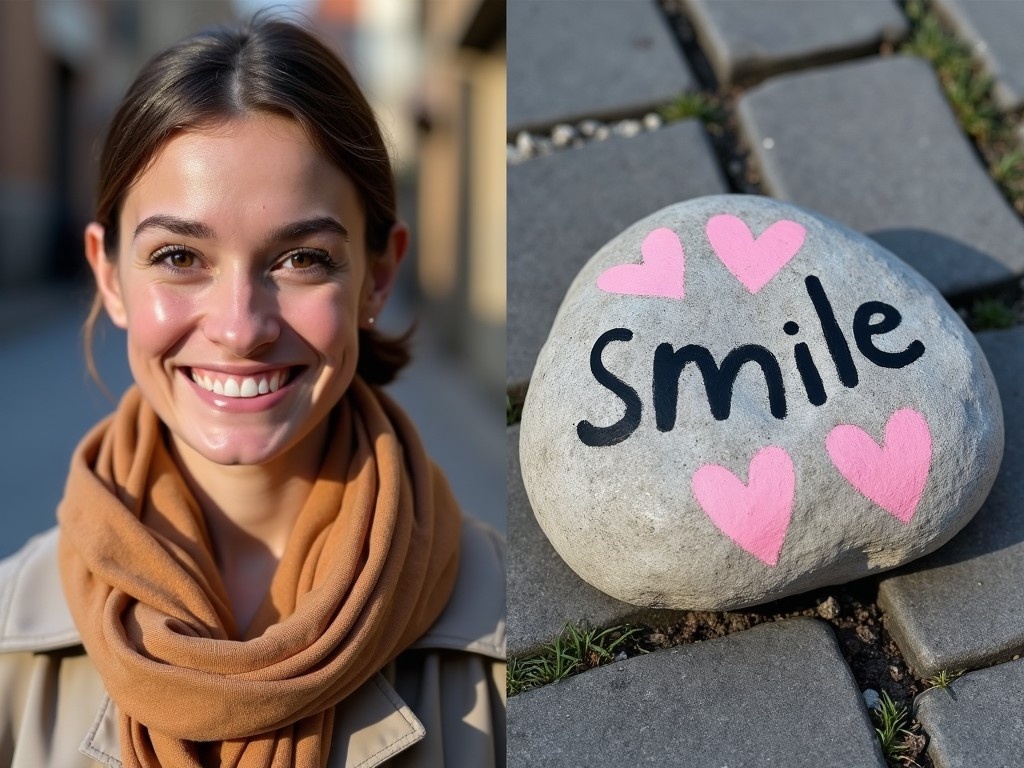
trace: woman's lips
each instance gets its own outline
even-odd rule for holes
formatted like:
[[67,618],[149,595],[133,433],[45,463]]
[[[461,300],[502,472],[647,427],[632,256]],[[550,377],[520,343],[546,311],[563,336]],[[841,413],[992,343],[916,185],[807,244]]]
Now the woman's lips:
[[274,393],[291,381],[299,371],[299,367],[286,367],[271,369],[245,375],[227,373],[210,369],[192,367],[186,370],[186,374],[202,389],[213,394],[229,398],[251,398]]

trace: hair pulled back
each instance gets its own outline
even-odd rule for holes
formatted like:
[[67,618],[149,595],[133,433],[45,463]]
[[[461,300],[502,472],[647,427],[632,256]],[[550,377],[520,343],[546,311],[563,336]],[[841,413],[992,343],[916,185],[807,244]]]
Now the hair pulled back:
[[[241,26],[210,29],[189,37],[152,58],[129,88],[108,129],[101,156],[95,220],[104,227],[104,245],[108,258],[117,258],[120,211],[129,189],[148,167],[164,144],[177,132],[262,113],[288,117],[300,124],[314,148],[348,175],[355,185],[366,216],[366,246],[370,259],[384,250],[396,219],[396,183],[388,151],[374,113],[346,66],[330,48],[302,27],[286,21],[258,15]],[[357,372],[364,380],[376,384],[388,383],[409,360],[409,332],[399,338],[389,338],[373,330],[360,330]],[[92,331],[103,305],[97,295],[85,326],[86,356],[90,371],[95,375],[91,346]]]

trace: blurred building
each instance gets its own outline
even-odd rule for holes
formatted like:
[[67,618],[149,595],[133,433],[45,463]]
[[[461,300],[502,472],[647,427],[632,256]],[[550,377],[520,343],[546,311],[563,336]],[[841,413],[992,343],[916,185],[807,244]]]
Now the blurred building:
[[505,0],[449,0],[422,4],[425,48],[422,90],[419,103],[421,136],[419,151],[418,275],[422,289],[438,316],[447,339],[477,364],[496,388],[504,392],[506,283],[505,142],[506,127]]
[[150,56],[175,41],[206,26],[245,16],[262,6],[289,7],[337,47],[365,87],[392,140],[403,189],[405,213],[413,225],[413,296],[425,302],[420,312],[449,349],[467,361],[478,377],[498,391],[504,389],[505,325],[505,64],[505,4],[503,0],[296,0],[214,0],[166,2],[139,0],[21,0],[0,2],[0,246],[0,296],[83,276],[82,229],[92,210],[99,137],[131,79]]

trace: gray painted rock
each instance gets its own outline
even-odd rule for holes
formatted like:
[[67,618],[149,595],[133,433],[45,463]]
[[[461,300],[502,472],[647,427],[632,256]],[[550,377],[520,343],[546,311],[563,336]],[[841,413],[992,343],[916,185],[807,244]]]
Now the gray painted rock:
[[522,417],[520,452],[524,483],[537,520],[557,552],[582,578],[615,598],[642,606],[699,609],[740,608],[897,566],[940,547],[971,519],[989,492],[1003,455],[1003,422],[1000,401],[988,364],[970,332],[931,284],[878,244],[822,216],[766,197],[710,196],[663,209],[628,228],[589,260],[569,288],[537,363]]

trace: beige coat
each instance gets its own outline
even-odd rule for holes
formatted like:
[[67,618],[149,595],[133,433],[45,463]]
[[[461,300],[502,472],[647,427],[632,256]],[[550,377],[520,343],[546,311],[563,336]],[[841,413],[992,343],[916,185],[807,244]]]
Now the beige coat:
[[[453,597],[441,617],[422,639],[338,706],[329,767],[370,768],[386,762],[388,768],[487,768],[505,765],[505,695],[504,544],[499,535],[482,524],[468,519],[463,525],[460,571]],[[61,590],[56,559],[57,529],[33,538],[20,552],[0,563],[0,765],[15,768],[120,768],[117,709],[82,646]]]

